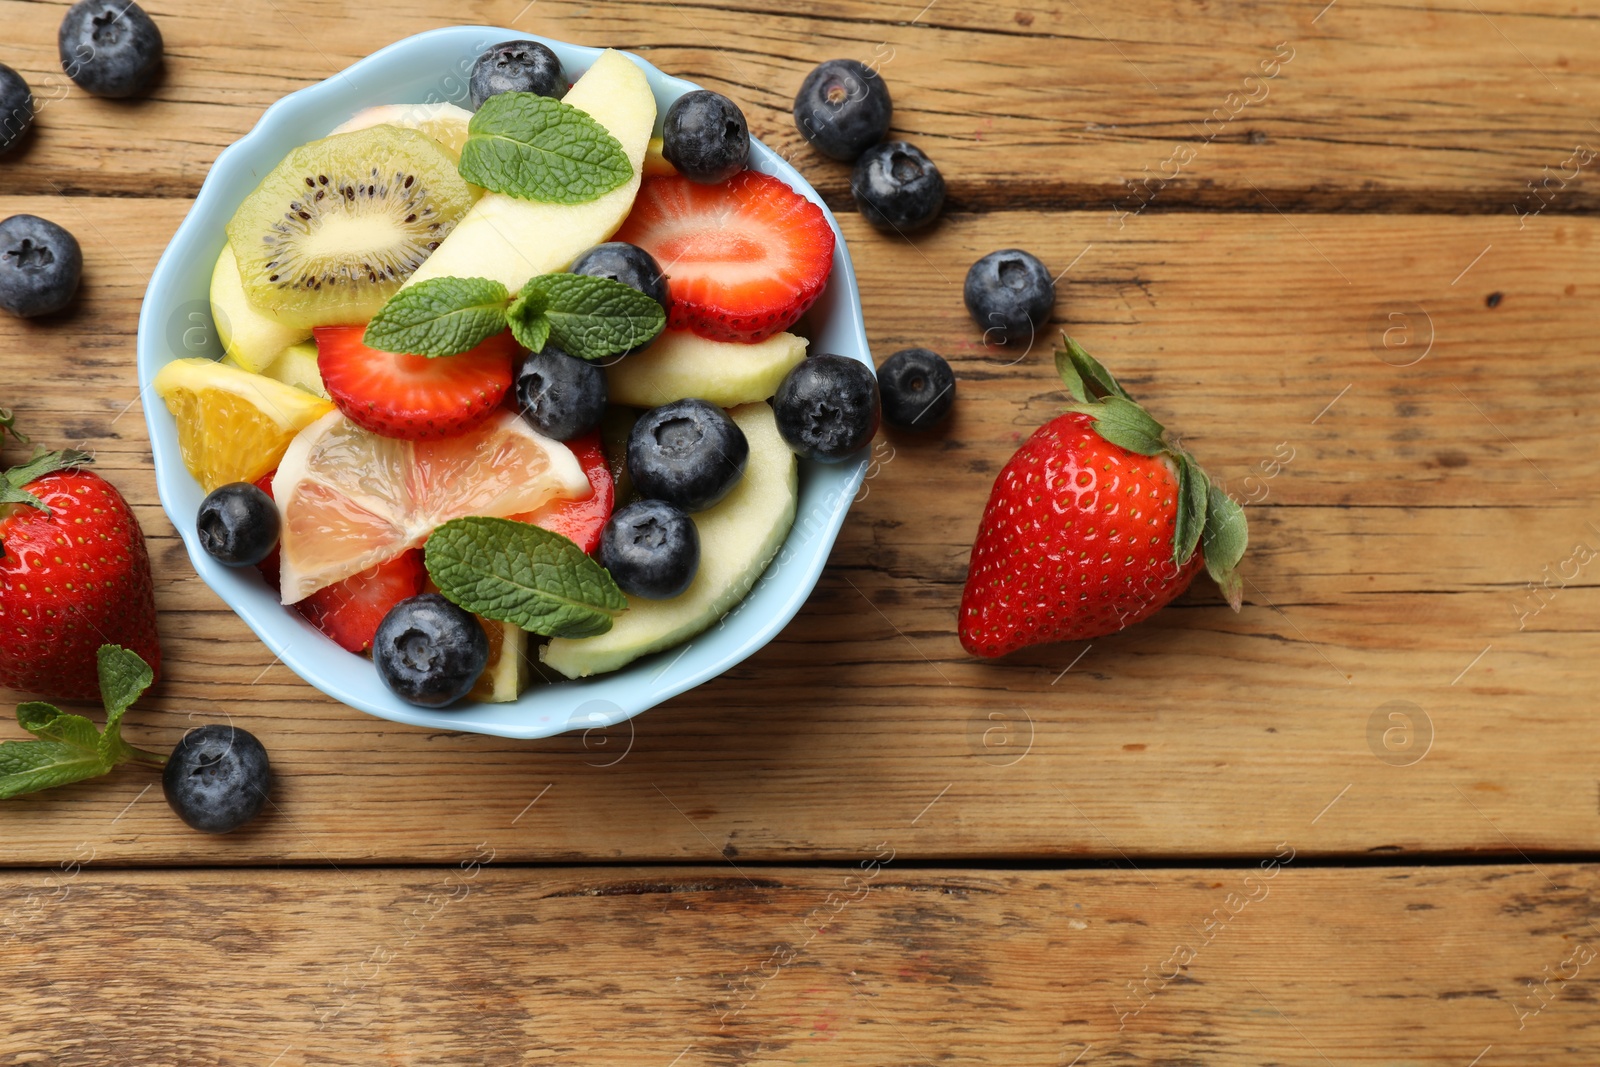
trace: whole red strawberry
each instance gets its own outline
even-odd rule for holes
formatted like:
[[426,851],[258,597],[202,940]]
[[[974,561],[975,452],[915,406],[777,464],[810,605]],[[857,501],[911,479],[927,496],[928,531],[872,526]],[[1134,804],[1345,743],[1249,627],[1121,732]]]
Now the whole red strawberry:
[[1235,570],[1248,541],[1242,508],[1211,482],[1189,454],[1167,442],[1163,428],[1138,406],[1104,367],[1068,338],[1057,356],[1057,368],[1075,400],[1067,413],[1040,427],[1004,466],[992,490],[973,549],[957,627],[963,647],[974,656],[998,657],[1033,644],[1094,638],[1114,633],[1153,614],[1185,590],[1204,563],[1237,611],[1242,584]]
[[0,476],[0,667],[0,686],[54,697],[92,699],[98,698],[97,651],[102,644],[119,644],[135,652],[158,673],[160,660],[151,570],[142,531],[132,511],[115,488],[99,476],[82,468],[90,457],[71,451],[36,455],[30,462]]

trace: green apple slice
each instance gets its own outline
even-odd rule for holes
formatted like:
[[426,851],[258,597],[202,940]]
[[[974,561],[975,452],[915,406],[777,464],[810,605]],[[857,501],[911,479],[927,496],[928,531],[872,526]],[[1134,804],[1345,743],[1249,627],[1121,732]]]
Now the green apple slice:
[[643,351],[630,355],[606,371],[611,403],[650,408],[684,398],[701,398],[724,408],[769,399],[789,372],[805,358],[808,341],[791,333],[780,333],[754,344],[710,340],[684,330],[668,330]]
[[553,639],[541,649],[541,660],[567,678],[580,678],[617,669],[642,656],[680,644],[709,628],[744,598],[782,546],[794,521],[798,491],[796,458],[779,435],[771,406],[754,402],[734,409],[731,414],[748,439],[750,450],[746,472],[734,489],[716,506],[692,516],[701,538],[701,567],[689,588],[675,599],[656,601],[628,597],[629,607],[606,634],[584,639]]
[[527,686],[529,673],[527,659],[528,633],[513,624],[481,617],[477,618],[490,641],[490,659],[468,696],[489,703],[506,703],[515,701]]
[[330,399],[320,374],[317,346],[314,341],[293,345],[286,349],[267,367],[261,372],[266,376],[326,399]]
[[623,54],[607,49],[564,97],[565,102],[589,114],[619,141],[634,171],[628,182],[594,200],[579,204],[539,203],[487,191],[408,281],[407,285],[438,277],[480,277],[498,281],[515,293],[533,276],[565,270],[579,254],[613,235],[628,215],[641,182],[641,169],[656,117],[655,98],[642,70]]
[[225,244],[214,268],[209,296],[214,324],[226,353],[240,368],[259,374],[287,348],[312,337],[309,329],[285,325],[255,308],[246,297],[235,253],[230,244]]

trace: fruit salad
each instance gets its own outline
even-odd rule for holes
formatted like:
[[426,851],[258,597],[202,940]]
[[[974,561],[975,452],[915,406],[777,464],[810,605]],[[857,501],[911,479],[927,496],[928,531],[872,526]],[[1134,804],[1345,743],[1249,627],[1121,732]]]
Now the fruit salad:
[[778,178],[748,168],[750,134],[739,106],[716,92],[688,92],[661,115],[641,67],[608,49],[574,80],[551,50],[534,41],[505,41],[479,56],[470,77],[472,112],[448,103],[375,106],[290,152],[237,208],[215,266],[209,298],[225,358],[173,360],[153,384],[177,420],[182,460],[208,493],[194,520],[201,547],[224,566],[257,569],[286,608],[370,667],[399,698],[426,707],[517,699],[535,676],[579,678],[613,670],[700,634],[739,603],[782,547],[795,517],[798,462],[841,462],[868,445],[879,423],[878,379],[864,363],[809,350],[797,324],[828,283],[836,237],[822,210]]

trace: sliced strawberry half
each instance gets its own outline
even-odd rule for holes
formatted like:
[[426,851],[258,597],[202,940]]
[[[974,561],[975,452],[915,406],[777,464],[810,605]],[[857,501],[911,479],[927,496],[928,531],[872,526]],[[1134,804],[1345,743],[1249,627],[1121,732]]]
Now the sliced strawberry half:
[[757,342],[790,327],[821,293],[831,269],[835,237],[821,209],[775,177],[747,169],[724,183],[704,186],[677,175],[649,177],[642,186],[629,217],[614,239],[635,244],[652,253],[667,275],[672,304],[668,326],[688,329],[711,339],[741,342]]
[[427,576],[422,549],[412,549],[382,564],[318,591],[295,605],[296,610],[319,630],[349,652],[361,653],[371,649],[379,623],[397,603],[421,593]]
[[588,478],[592,489],[591,495],[581,500],[558,499],[533,512],[513,517],[519,521],[528,522],[564,536],[575,542],[585,553],[593,553],[598,547],[601,534],[613,511],[615,492],[614,476],[601,444],[601,435],[598,430],[566,442]]
[[418,440],[456,436],[479,426],[493,414],[511,385],[513,358],[519,347],[507,331],[462,354],[433,358],[410,354],[397,354],[370,348],[363,343],[364,326],[334,326],[315,329],[319,371],[331,399],[350,420],[375,433],[392,438]]

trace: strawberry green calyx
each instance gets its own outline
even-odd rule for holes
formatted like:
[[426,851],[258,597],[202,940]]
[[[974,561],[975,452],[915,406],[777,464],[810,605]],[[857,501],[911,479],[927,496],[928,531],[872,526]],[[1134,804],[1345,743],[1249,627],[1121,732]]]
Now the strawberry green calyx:
[[49,452],[38,448],[28,462],[0,474],[0,517],[7,513],[7,505],[18,504],[34,507],[49,514],[50,510],[42,501],[23,488],[41,477],[60,470],[87,465],[94,460],[86,453],[70,449],[57,452]]
[[1179,489],[1173,546],[1173,562],[1180,568],[1190,560],[1198,547],[1203,550],[1207,570],[1235,612],[1242,606],[1242,581],[1236,570],[1248,545],[1247,523],[1241,506],[1212,482],[1191,454],[1169,440],[1166,429],[1133,400],[1109,371],[1068,336],[1055,354],[1056,368],[1073,400],[1067,410],[1090,416],[1096,433],[1107,442],[1141,455],[1164,457],[1177,470]]
[[14,423],[15,419],[13,412],[9,408],[0,407],[0,444],[4,444],[4,439],[8,433],[19,443],[24,444],[28,443],[28,438],[21,431],[17,430]]

